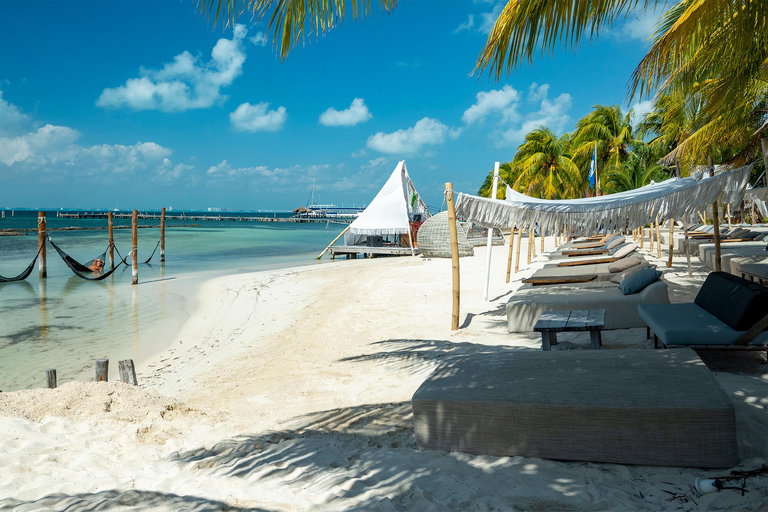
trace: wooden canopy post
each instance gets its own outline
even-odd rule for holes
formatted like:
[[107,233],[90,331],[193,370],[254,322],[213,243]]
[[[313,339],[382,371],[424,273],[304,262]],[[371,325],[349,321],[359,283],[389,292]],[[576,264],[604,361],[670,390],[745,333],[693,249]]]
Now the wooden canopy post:
[[672,266],[674,247],[674,241],[673,237],[674,233],[674,219],[670,219],[669,242],[669,255],[667,265],[668,268]]
[[690,255],[690,249],[688,243],[689,243],[688,228],[688,222],[687,217],[684,217],[684,232],[686,251],[686,256],[688,272],[688,276],[692,278],[692,273]]
[[542,225],[541,227],[540,232],[541,238],[541,254],[543,255],[545,251],[545,233]]
[[44,280],[47,276],[46,253],[46,243],[47,229],[46,216],[44,211],[38,211],[38,239],[39,261],[39,278]]
[[138,282],[138,265],[137,242],[137,231],[138,211],[134,209],[132,212],[132,244],[131,248],[132,260],[132,284],[137,286]]
[[[730,204],[727,204],[726,207],[726,213],[728,225],[729,230],[732,229],[731,213],[730,208]],[[753,215],[753,219],[755,218]],[[755,222],[752,223],[755,224]]]
[[414,244],[413,243],[410,226],[409,227],[408,233],[409,248],[410,246],[412,256],[415,256]]
[[531,231],[531,250],[532,258],[536,258],[536,251],[535,244],[536,240],[535,236],[535,225],[533,225]]
[[659,221],[659,217],[657,214],[655,223],[656,235],[657,259],[661,259],[661,243],[660,234]]
[[522,234],[522,228],[518,228],[517,241],[516,258],[515,265],[515,273],[518,273],[519,269],[520,257],[521,250]]
[[164,206],[161,210],[161,214],[160,237],[160,247],[161,251],[160,256],[160,261],[161,263],[165,262],[165,233],[166,213],[166,209]]
[[653,253],[654,247],[654,225],[653,221],[650,221],[649,224],[649,250],[648,248],[649,253]]
[[351,228],[351,224],[345,228],[324,250],[315,258],[319,260],[337,240],[338,240]]
[[453,191],[453,187],[452,183],[445,183],[448,213],[450,239],[452,260],[452,293],[453,297],[452,306],[452,315],[451,330],[459,330],[460,292],[460,283],[459,260],[458,241]]
[[512,264],[513,250],[514,242],[515,228],[516,227],[512,226],[510,234],[509,246],[507,267],[506,278],[506,283],[510,283],[510,279]]
[[110,264],[110,268],[114,268],[114,250],[113,215],[112,211],[107,213],[108,227],[108,241],[109,245],[108,250],[108,255]]
[[529,266],[531,265],[532,257],[533,235],[533,229],[530,229],[528,234],[527,247],[527,265]]
[[713,212],[713,228],[715,251],[715,271],[721,272],[721,246],[719,226],[719,206],[717,200],[712,204]]
[[[483,302],[487,301],[488,299],[490,276],[490,271],[492,252],[493,227],[489,225],[488,229],[486,262],[483,292]],[[496,200],[498,187],[499,171],[500,162],[495,162],[495,166],[493,176],[492,193],[491,197]]]

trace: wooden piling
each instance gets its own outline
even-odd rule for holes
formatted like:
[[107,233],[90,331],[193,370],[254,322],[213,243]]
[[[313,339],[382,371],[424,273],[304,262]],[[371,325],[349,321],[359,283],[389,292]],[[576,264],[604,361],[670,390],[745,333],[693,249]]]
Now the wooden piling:
[[448,213],[450,239],[452,259],[452,290],[453,296],[452,315],[451,330],[459,330],[460,299],[460,275],[458,245],[458,240],[455,209],[454,202],[453,187],[452,183],[445,183]]
[[108,371],[109,359],[103,358],[105,359],[97,359],[95,363],[95,382],[108,382]]
[[137,286],[138,282],[138,265],[137,242],[137,231],[138,211],[133,209],[132,214],[132,284]]
[[112,211],[107,213],[108,227],[109,248],[108,250],[110,263],[110,267],[114,269],[114,236],[113,215]]
[[57,374],[56,369],[47,369],[46,372],[46,382],[47,388],[51,389],[55,389],[57,386]]
[[721,243],[720,239],[719,218],[719,209],[718,202],[716,201],[712,204],[713,212],[713,230],[715,250],[715,271],[721,272]]
[[160,258],[160,263],[165,262],[165,231],[166,213],[166,209],[164,206],[161,210],[160,238],[160,251],[161,249]]
[[119,367],[120,381],[129,384],[133,385],[137,385],[137,381],[134,363],[132,359],[125,360],[119,360]]
[[670,219],[669,240],[669,255],[667,265],[668,268],[672,266],[673,258],[674,244],[674,240],[673,236],[674,232],[674,219]]
[[510,234],[509,246],[508,257],[506,277],[506,283],[510,282],[511,269],[512,265],[513,249],[513,244],[515,232],[514,226],[512,226]]
[[39,260],[39,278],[44,280],[47,276],[46,253],[46,246],[47,226],[45,212],[41,211],[38,214],[38,238]]

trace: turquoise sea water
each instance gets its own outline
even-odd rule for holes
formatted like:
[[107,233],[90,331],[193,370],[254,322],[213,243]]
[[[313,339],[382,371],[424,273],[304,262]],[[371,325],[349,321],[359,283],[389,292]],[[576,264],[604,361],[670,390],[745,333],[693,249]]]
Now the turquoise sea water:
[[[47,252],[48,279],[39,279],[37,267],[27,281],[0,284],[0,390],[6,391],[45,386],[45,369],[56,367],[59,383],[93,378],[93,360],[103,357],[109,357],[112,377],[117,378],[117,360],[131,358],[138,362],[168,346],[194,307],[197,288],[205,280],[222,275],[318,263],[314,258],[345,227],[337,224],[308,224],[196,221],[168,221],[166,228],[166,262],[161,266],[158,251],[149,265],[139,264],[139,286],[131,285],[131,268],[124,266],[102,282],[85,281],[74,275],[49,245]],[[101,254],[107,248],[107,230],[83,231],[51,231],[50,235],[56,243],[78,261],[85,262]],[[21,236],[0,236],[0,274],[7,277],[19,274],[30,262],[37,250],[37,233]],[[146,261],[159,239],[159,228],[138,229],[139,261]],[[0,221],[0,229],[37,228],[36,212],[18,212]],[[71,226],[106,226],[106,220],[60,219],[48,214],[48,228]],[[124,256],[130,249],[130,229],[115,230],[115,245]],[[156,219],[139,222],[148,225],[160,224]],[[128,225],[130,221],[116,220],[115,225]],[[180,227],[194,222],[198,227]]]

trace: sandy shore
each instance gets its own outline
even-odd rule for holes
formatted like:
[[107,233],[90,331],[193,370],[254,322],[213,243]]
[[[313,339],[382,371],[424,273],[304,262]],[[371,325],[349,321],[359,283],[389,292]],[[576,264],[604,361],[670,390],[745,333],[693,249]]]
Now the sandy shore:
[[[473,353],[541,348],[538,334],[507,334],[504,304],[523,279],[543,264],[543,257],[514,276],[513,283],[505,284],[506,247],[494,247],[489,303],[481,299],[486,248],[477,248],[475,257],[461,259],[462,295],[461,331],[451,332],[451,261],[441,259],[407,258],[343,261],[318,266],[224,277],[205,283],[199,294],[200,305],[170,348],[139,368],[140,389],[119,384],[71,383],[54,390],[30,390],[0,395],[0,510],[241,510],[476,510],[759,509],[768,503],[768,477],[750,479],[746,495],[731,490],[699,497],[691,489],[695,478],[729,474],[688,468],[664,468],[564,462],[516,457],[495,457],[417,450],[411,423],[410,396],[440,362]],[[736,406],[742,469],[753,469],[768,461],[768,370],[757,353],[704,354],[704,358]],[[691,301],[705,275],[700,267],[689,280],[683,258],[677,258],[666,274],[672,302]],[[649,347],[643,328],[605,332],[605,349]],[[562,349],[589,345],[583,336],[563,336]]]

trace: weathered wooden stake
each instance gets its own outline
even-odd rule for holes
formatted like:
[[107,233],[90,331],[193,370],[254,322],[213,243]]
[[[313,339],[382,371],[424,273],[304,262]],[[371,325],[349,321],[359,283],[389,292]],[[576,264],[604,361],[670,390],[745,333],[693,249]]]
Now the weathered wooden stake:
[[137,380],[134,363],[132,359],[125,360],[119,360],[119,367],[120,381],[129,384],[133,385],[137,385]]
[[57,376],[56,369],[47,369],[46,372],[46,380],[47,388],[54,389],[57,387]]
[[653,253],[654,247],[654,224],[652,220],[650,223],[649,221],[649,253]]
[[[731,215],[730,210],[730,204],[729,204],[727,205],[726,206],[726,213],[728,225],[729,230],[732,229]],[[753,225],[757,223],[753,221]],[[755,218],[753,214],[753,219]]]
[[506,277],[506,283],[510,282],[511,269],[512,267],[513,250],[515,231],[514,226],[512,226],[510,234],[509,246],[508,257]]
[[138,282],[138,265],[137,242],[137,220],[138,211],[133,209],[132,214],[132,284],[137,286]]
[[542,226],[540,230],[541,232],[541,254],[543,255],[545,251],[545,233]]
[[449,228],[452,259],[452,290],[453,294],[452,315],[451,330],[459,330],[460,297],[460,280],[459,263],[458,240],[455,209],[454,202],[453,187],[452,183],[445,183],[449,223]]
[[103,358],[105,359],[97,359],[95,363],[95,382],[108,382],[108,371],[109,359]]
[[674,231],[674,219],[670,219],[669,240],[669,256],[668,258],[667,267],[671,267],[673,261],[674,241],[673,237]]
[[639,228],[640,246],[641,250],[642,249],[644,245],[644,232],[645,234],[644,228],[645,230],[644,225]]
[[519,269],[520,257],[521,250],[522,234],[522,228],[518,228],[517,241],[516,258],[515,265],[515,274],[518,273]]
[[536,258],[536,254],[535,241],[536,243],[535,234],[535,227],[533,227],[531,231],[531,239],[530,241],[532,258]]
[[166,213],[166,209],[164,206],[161,210],[161,215],[160,238],[160,247],[161,251],[160,256],[160,263],[165,262],[165,229]]
[[713,212],[713,228],[715,251],[715,271],[721,272],[721,246],[719,224],[719,209],[718,202],[716,201],[712,204]]
[[656,240],[657,254],[657,258],[660,259],[661,257],[661,241],[660,237],[659,220],[659,216],[657,215],[655,224],[656,232]]
[[109,247],[108,251],[110,263],[110,267],[114,269],[114,250],[113,215],[112,211],[107,213],[108,225],[108,229]]
[[45,212],[41,211],[38,214],[38,238],[39,260],[39,278],[44,280],[47,276],[46,253],[46,244],[47,228]]
[[527,263],[529,267],[531,265],[532,257],[533,236],[533,230],[530,230],[528,234],[527,247]]

